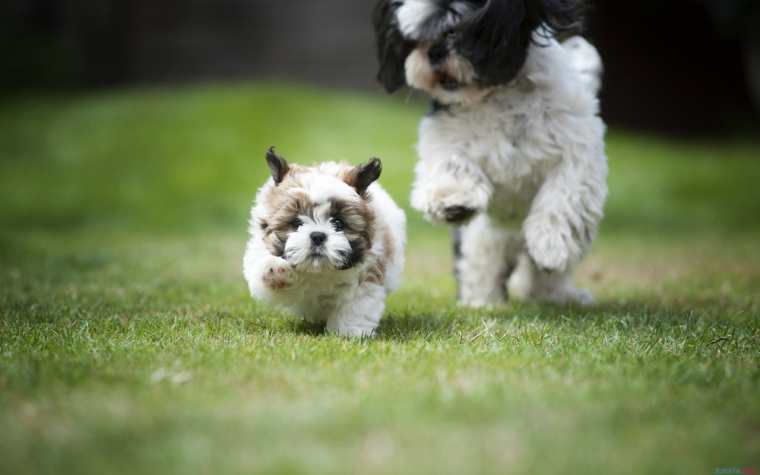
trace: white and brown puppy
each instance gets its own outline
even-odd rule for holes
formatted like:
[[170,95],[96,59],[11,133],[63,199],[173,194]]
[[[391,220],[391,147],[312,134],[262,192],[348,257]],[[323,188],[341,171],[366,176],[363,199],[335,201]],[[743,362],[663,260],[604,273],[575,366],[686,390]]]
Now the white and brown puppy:
[[398,286],[404,262],[405,232],[405,215],[376,181],[381,174],[381,162],[377,157],[358,167],[330,162],[310,167],[289,164],[281,157],[277,156],[272,147],[266,157],[272,176],[258,192],[251,214],[250,235],[243,262],[244,274],[253,297],[287,309],[309,321],[326,323],[327,331],[338,335],[356,337],[373,335],[383,314],[387,294]]
[[430,220],[455,225],[455,260],[461,303],[476,307],[505,301],[507,284],[519,261],[523,263],[513,280],[529,298],[559,302],[591,302],[590,294],[573,286],[570,275],[595,238],[607,194],[607,164],[604,148],[605,126],[599,116],[598,94],[602,64],[595,47],[576,34],[581,23],[583,6],[580,0],[379,0],[374,16],[380,63],[379,79],[390,93],[406,84],[429,94],[435,103],[431,112],[422,120],[418,147],[419,159],[410,203]]

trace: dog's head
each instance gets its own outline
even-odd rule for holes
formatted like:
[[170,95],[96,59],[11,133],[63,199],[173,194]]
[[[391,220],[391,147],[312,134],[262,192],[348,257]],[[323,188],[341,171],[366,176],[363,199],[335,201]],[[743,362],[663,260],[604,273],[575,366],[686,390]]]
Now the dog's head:
[[380,68],[378,78],[388,92],[394,92],[405,84],[424,91],[443,104],[471,103],[479,100],[495,87],[512,81],[524,65],[530,44],[542,35],[547,39],[552,36],[573,33],[580,29],[583,9],[581,0],[379,0],[375,8],[373,19],[376,33]]
[[260,212],[255,218],[255,225],[261,228],[267,249],[274,255],[284,258],[298,271],[313,272],[328,270],[346,270],[362,262],[365,254],[372,246],[374,215],[369,205],[370,194],[368,187],[379,178],[381,171],[381,161],[375,157],[365,164],[356,167],[333,163],[326,163],[311,167],[288,164],[285,159],[277,155],[272,147],[268,152],[266,158],[273,178],[263,189],[258,199]]

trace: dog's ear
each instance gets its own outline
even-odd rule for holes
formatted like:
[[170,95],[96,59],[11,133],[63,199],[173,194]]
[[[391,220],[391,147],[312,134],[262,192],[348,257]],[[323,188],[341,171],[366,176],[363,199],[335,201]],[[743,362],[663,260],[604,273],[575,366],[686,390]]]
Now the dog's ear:
[[380,158],[373,158],[368,162],[353,168],[349,172],[345,177],[345,182],[354,187],[359,194],[363,196],[370,185],[380,177],[382,170],[382,164]]
[[[481,86],[492,86],[506,83],[514,79],[524,65],[530,44],[534,42],[540,45],[545,44],[541,37],[547,40],[553,36],[562,39],[581,32],[585,8],[583,0],[526,0],[518,1],[496,0],[487,0],[483,6],[463,21],[456,29],[455,49],[472,63]],[[535,31],[538,35],[538,41],[534,35]]]
[[553,36],[561,40],[571,36],[581,34],[583,31],[585,15],[588,7],[586,3],[582,0],[528,0],[528,7],[529,15],[539,24],[546,25],[547,31],[543,32],[545,36]]
[[267,150],[266,159],[267,163],[271,172],[271,175],[274,181],[275,185],[279,185],[283,180],[289,170],[289,166],[286,160],[275,153],[275,147],[273,146]]
[[377,54],[380,66],[377,76],[378,81],[382,83],[387,93],[393,93],[405,85],[405,61],[412,50],[414,44],[404,39],[398,27],[397,20],[395,14],[400,2],[396,0],[379,0],[374,9],[373,16],[373,23],[376,35],[377,49]]
[[529,15],[529,4],[538,2],[542,0],[524,0],[518,1],[496,0],[486,0],[480,8],[474,11],[459,24],[454,32],[454,49],[472,64],[481,86],[493,86],[507,83],[513,79],[524,65],[533,31],[538,25],[538,18]]

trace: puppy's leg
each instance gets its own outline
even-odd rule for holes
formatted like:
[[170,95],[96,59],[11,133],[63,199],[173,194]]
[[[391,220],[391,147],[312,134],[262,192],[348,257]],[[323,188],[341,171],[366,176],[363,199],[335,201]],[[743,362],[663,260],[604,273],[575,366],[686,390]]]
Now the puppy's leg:
[[290,264],[282,258],[271,255],[257,236],[249,241],[244,257],[243,265],[244,275],[246,279],[252,296],[256,298],[275,302],[280,298],[282,293],[292,287],[295,283],[295,274]]
[[510,288],[517,291],[522,298],[546,302],[561,304],[573,303],[583,305],[593,304],[593,295],[585,289],[577,289],[573,284],[571,278],[571,270],[566,270],[562,272],[547,272],[539,268],[528,255],[522,255],[514,277],[510,283]]
[[334,314],[328,318],[326,328],[327,332],[346,337],[368,337],[373,336],[383,314],[384,310],[387,291],[383,286],[375,283],[363,282],[356,290],[353,298],[342,303]]
[[454,231],[455,273],[458,283],[458,294],[460,304],[472,307],[480,307],[504,303],[507,298],[507,281],[516,264],[519,253],[523,246],[520,234],[495,224],[486,214],[479,214],[471,223]]
[[429,157],[420,161],[416,167],[416,177],[411,196],[411,203],[414,208],[422,212],[427,219],[433,222],[439,222],[451,224],[461,224],[467,222],[477,214],[486,210],[492,194],[492,186],[490,182],[477,165],[455,157],[450,159],[438,160]]

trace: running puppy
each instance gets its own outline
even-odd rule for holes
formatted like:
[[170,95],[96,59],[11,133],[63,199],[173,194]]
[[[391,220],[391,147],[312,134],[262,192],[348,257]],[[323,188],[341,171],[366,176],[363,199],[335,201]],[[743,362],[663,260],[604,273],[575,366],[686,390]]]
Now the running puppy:
[[330,162],[310,167],[289,164],[271,148],[266,157],[272,176],[258,192],[251,214],[250,235],[243,262],[243,271],[253,297],[287,309],[309,321],[326,323],[326,331],[342,336],[357,337],[373,335],[383,314],[387,294],[398,286],[404,262],[405,232],[405,215],[376,181],[381,173],[381,161],[375,157],[367,163],[356,167]]

